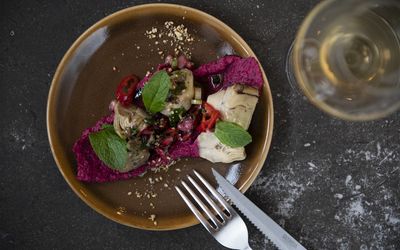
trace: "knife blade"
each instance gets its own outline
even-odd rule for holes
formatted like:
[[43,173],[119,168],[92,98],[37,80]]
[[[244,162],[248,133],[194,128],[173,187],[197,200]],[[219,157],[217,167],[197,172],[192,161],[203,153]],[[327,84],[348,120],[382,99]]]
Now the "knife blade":
[[216,178],[217,182],[223,191],[233,203],[268,239],[276,246],[280,249],[285,250],[295,250],[306,249],[267,215],[253,203],[214,169],[212,169],[213,174]]

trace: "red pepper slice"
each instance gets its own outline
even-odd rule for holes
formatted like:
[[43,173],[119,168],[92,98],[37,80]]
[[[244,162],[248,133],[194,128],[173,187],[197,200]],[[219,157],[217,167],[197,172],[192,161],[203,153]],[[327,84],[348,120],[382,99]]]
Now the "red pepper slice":
[[191,133],[187,133],[185,134],[181,137],[181,141],[186,141],[190,139],[192,135]]
[[202,132],[204,132],[213,128],[214,128],[215,125],[217,121],[220,117],[220,115],[219,111],[214,108],[213,106],[206,102],[204,104],[204,108],[205,112],[203,112],[202,120],[200,125],[197,127],[197,131]]
[[122,105],[127,106],[131,104],[136,90],[137,85],[139,82],[139,77],[135,75],[132,74],[127,76],[122,79],[117,88],[115,93],[116,97],[116,98]]
[[139,134],[140,135],[150,135],[154,132],[153,131],[150,127],[146,127],[146,128],[140,131]]
[[167,137],[161,141],[161,145],[164,147],[166,147],[172,144],[174,140],[174,137],[173,136],[169,136]]

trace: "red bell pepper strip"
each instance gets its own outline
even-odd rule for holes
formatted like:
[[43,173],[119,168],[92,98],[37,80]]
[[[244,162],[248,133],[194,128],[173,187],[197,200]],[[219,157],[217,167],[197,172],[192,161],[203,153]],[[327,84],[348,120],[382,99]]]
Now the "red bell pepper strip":
[[135,75],[132,74],[123,78],[119,84],[115,92],[116,98],[122,105],[127,106],[131,104],[136,90],[137,85],[139,82],[139,78]]
[[217,121],[220,117],[220,114],[218,110],[217,110],[211,105],[206,102],[202,105],[204,105],[204,109],[202,119],[200,124],[197,128],[197,131],[202,132],[204,132],[213,128],[214,128]]

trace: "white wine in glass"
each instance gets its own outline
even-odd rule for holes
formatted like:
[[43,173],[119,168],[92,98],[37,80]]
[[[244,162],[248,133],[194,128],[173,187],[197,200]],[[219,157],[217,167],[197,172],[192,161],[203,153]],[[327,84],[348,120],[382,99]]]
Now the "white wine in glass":
[[305,94],[316,106],[329,113],[340,118],[350,120],[370,120],[383,117],[397,110],[400,106],[400,0],[325,0],[315,7],[306,18],[299,30],[293,45],[289,53],[286,70],[290,81],[296,82],[301,88]]

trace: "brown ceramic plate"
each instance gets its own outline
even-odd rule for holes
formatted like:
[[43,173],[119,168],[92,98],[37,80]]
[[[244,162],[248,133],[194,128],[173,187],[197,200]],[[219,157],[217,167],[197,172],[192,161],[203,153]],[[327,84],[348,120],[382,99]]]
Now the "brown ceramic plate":
[[[71,148],[84,129],[93,125],[99,118],[108,113],[108,106],[113,97],[115,89],[122,77],[132,73],[142,76],[153,67],[162,61],[156,48],[166,51],[172,51],[168,44],[155,45],[155,40],[150,40],[143,34],[154,26],[159,29],[163,27],[165,21],[172,21],[176,24],[184,24],[197,41],[191,46],[192,58],[197,65],[211,61],[233,49],[235,53],[244,57],[256,56],[243,39],[230,28],[219,20],[201,11],[183,6],[167,4],[148,4],[122,10],[103,19],[91,27],[79,37],[67,52],[57,68],[49,93],[47,112],[47,126],[51,148],[58,167],[68,183],[78,196],[91,207],[106,217],[122,224],[138,228],[153,230],[169,230],[187,227],[198,223],[172,187],[194,169],[205,175],[214,184],[210,168],[213,167],[233,181],[242,192],[247,190],[258,174],[263,165],[270,145],[273,126],[273,109],[271,92],[263,70],[264,84],[261,96],[254,115],[250,129],[254,141],[246,147],[247,155],[246,160],[232,164],[214,164],[202,159],[182,160],[165,172],[156,173],[150,172],[144,176],[125,181],[101,184],[90,184],[81,182],[76,179],[76,163]],[[157,225],[147,218],[152,214],[156,215]],[[143,195],[140,199],[136,194]],[[147,197],[146,192],[151,194]]]

